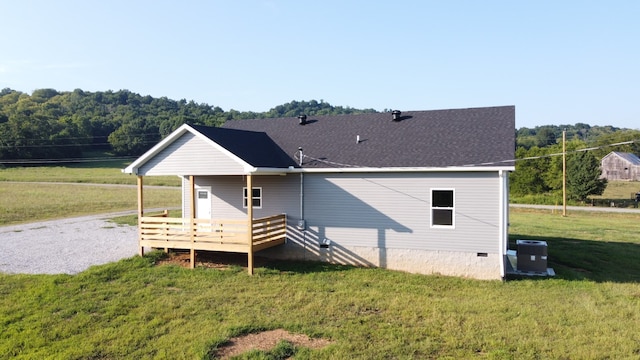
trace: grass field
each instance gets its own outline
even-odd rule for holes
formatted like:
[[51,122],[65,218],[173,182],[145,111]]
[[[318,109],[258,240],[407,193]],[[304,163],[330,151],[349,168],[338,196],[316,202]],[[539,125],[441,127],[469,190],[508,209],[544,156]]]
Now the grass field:
[[613,181],[608,183],[607,187],[602,195],[596,195],[589,197],[594,200],[594,203],[607,206],[611,201],[623,207],[632,206],[635,204],[633,200],[637,192],[640,192],[640,182],[620,181]]
[[640,214],[622,214],[594,212],[580,212],[572,211],[568,217],[563,217],[548,211],[517,209],[512,209],[510,216],[510,248],[515,249],[515,239],[535,239],[547,241],[553,267],[562,278],[573,280],[587,280],[603,282],[610,281],[640,283]]
[[[568,200],[568,205],[589,205],[604,206],[609,207],[612,201],[616,207],[634,207],[636,204],[632,195],[640,191],[640,182],[620,181],[613,181],[608,183],[607,187],[602,195],[592,195],[586,203]],[[552,194],[545,194],[527,195],[519,197],[511,197],[511,203],[528,204],[535,204],[558,205],[562,205],[562,192],[557,192]]]
[[[232,336],[278,328],[331,340],[333,344],[321,349],[295,349],[297,359],[481,358],[494,359],[553,359],[638,358],[640,354],[640,236],[637,216],[616,214],[608,215],[576,212],[565,218],[547,212],[518,210],[511,213],[512,238],[543,238],[548,241],[550,264],[558,273],[557,278],[512,280],[505,282],[416,275],[378,269],[357,268],[313,263],[277,262],[258,268],[256,276],[250,277],[239,266],[226,270],[199,268],[193,271],[175,266],[153,266],[157,254],[92,268],[78,275],[0,275],[0,322],[3,332],[0,342],[0,358],[132,358],[211,359],[217,348]],[[267,358],[263,355],[252,353],[242,358]]]
[[[128,164],[122,161],[110,162],[72,164],[64,166],[44,166],[22,167],[14,167],[0,168],[0,182],[5,181],[34,182],[61,182],[84,183],[115,184],[127,184],[132,185],[136,184],[136,176],[122,173],[121,169],[125,168]],[[172,186],[181,186],[181,180],[176,176],[152,176],[144,178],[145,185]]]
[[[137,188],[131,187],[97,186],[68,184],[16,183],[0,182],[0,225],[5,225],[89,214],[95,214],[137,209]],[[180,206],[181,202],[180,188],[166,187],[168,188],[145,188],[144,193],[145,208],[168,208]]]
[[[77,275],[0,275],[0,359],[122,359],[212,359],[220,346],[233,336],[280,328],[329,340],[333,343],[321,349],[289,348],[297,359],[612,359],[640,359],[640,215],[573,212],[566,218],[548,211],[511,209],[510,218],[510,239],[544,239],[549,245],[549,266],[556,270],[556,278],[513,279],[506,282],[473,280],[450,277],[416,275],[393,271],[301,262],[271,262],[257,268],[253,278],[237,265],[225,270],[200,267],[193,271],[172,265],[155,266],[160,252],[91,268]],[[135,189],[116,188],[72,185],[11,184],[0,182],[0,203],[13,209],[8,212],[34,211],[34,217],[68,211],[89,211],[130,205],[119,201],[135,201]],[[171,202],[166,195],[175,193],[179,205],[179,190],[159,190],[158,207]],[[245,359],[285,358],[251,351],[238,358]],[[154,207],[150,188],[145,198]]]
[[[84,163],[60,166],[9,167],[0,170],[0,226],[12,224],[90,214],[105,213],[137,209],[136,187],[119,187],[106,185],[136,185],[136,176],[121,173],[120,169],[127,166],[126,162],[118,161]],[[181,205],[180,188],[181,180],[177,176],[144,177],[144,185],[167,186],[167,189],[146,187],[144,191],[145,208],[166,208],[177,207]],[[102,184],[106,186],[92,186],[88,184]]]

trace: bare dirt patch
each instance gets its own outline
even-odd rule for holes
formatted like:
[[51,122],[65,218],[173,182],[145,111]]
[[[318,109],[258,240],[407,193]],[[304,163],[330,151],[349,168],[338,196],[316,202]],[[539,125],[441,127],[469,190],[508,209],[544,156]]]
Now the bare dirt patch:
[[290,342],[298,347],[303,347],[313,349],[317,349],[331,344],[331,341],[324,339],[313,339],[301,334],[294,334],[282,329],[272,330],[235,337],[231,339],[217,351],[217,357],[224,359],[239,355],[251,350],[256,350],[267,351],[275,347],[280,341],[285,340]]
[[[220,252],[198,251],[196,253],[196,261],[195,266],[199,267],[219,269],[226,269],[239,266],[240,267],[247,268],[247,254]],[[171,252],[167,258],[158,261],[157,265],[175,265],[187,268],[190,268],[190,254],[187,252]],[[261,267],[267,264],[268,260],[261,257],[254,257],[254,267]]]
[[[218,349],[216,353],[216,358],[225,359],[242,354],[251,350],[267,351],[273,349],[280,342],[284,340],[291,342],[294,346],[315,349],[321,348],[333,343],[327,339],[315,338],[311,338],[306,335],[300,334],[294,334],[282,329],[261,332],[249,334],[232,338]],[[219,269],[226,269],[239,266],[245,268],[247,265],[247,254],[210,252],[201,251],[196,253],[196,267],[201,267]],[[190,265],[190,254],[183,252],[171,252],[167,258],[158,261],[157,265],[175,265],[188,268]],[[258,267],[266,265],[269,259],[258,257],[254,257],[254,266]]]

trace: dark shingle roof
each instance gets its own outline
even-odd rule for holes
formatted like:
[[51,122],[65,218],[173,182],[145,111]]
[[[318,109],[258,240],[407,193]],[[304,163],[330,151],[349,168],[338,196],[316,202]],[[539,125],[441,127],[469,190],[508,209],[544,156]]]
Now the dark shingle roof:
[[264,132],[246,131],[223,128],[211,127],[195,125],[189,125],[199,132],[250,164],[257,167],[269,167],[284,168],[296,165],[295,161],[290,157]]
[[[345,167],[349,166],[366,167],[439,167],[473,165],[512,166],[513,163],[504,161],[514,159],[515,139],[515,106],[510,106],[496,107],[402,112],[401,121],[393,122],[391,113],[372,113],[352,115],[322,116],[308,116],[306,125],[299,125],[298,118],[282,118],[227,121],[222,128],[265,133],[286,154],[288,159],[296,156],[298,148],[302,146],[305,157],[303,167],[310,168]],[[234,152],[241,151],[245,159],[264,154],[253,153],[268,151],[260,135],[239,135],[233,138],[214,140]],[[358,135],[361,142],[356,142]]]

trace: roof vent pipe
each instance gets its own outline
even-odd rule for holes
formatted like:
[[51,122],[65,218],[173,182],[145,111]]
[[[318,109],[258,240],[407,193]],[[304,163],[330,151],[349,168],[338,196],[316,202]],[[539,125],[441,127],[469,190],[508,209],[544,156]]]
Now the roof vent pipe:
[[401,111],[397,110],[393,110],[392,113],[392,117],[393,121],[400,121]]
[[304,125],[306,124],[307,116],[303,114],[302,114],[298,116],[299,122],[300,125]]

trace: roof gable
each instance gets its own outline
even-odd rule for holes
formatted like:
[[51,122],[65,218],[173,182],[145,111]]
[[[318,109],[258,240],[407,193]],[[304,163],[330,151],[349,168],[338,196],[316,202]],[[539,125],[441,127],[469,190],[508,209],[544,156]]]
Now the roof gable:
[[138,174],[143,175],[171,175],[175,174],[186,175],[233,174],[237,174],[246,172],[247,166],[243,162],[239,161],[233,156],[229,156],[228,152],[212,145],[209,141],[191,132],[186,132],[143,164],[138,169]]
[[187,124],[183,124],[124,169],[122,171],[126,173],[141,175],[151,174],[156,175],[183,174],[194,166],[199,169],[197,174],[207,174],[220,173],[219,165],[222,165],[224,173],[241,173],[248,172],[251,166],[236,155],[216,143]]
[[292,156],[302,147],[304,156],[303,168],[388,167],[426,167],[477,166],[513,166],[515,143],[515,106],[443,110],[402,112],[399,121],[392,121],[392,113],[370,113],[364,114],[308,117],[306,125],[300,125],[297,118],[238,120],[229,121],[222,126],[227,129],[264,132],[286,154]]
[[248,164],[254,167],[273,168],[285,168],[296,165],[295,161],[289,156],[264,132],[246,131],[224,128],[190,125],[194,129],[212,141],[221,146],[241,159]]

